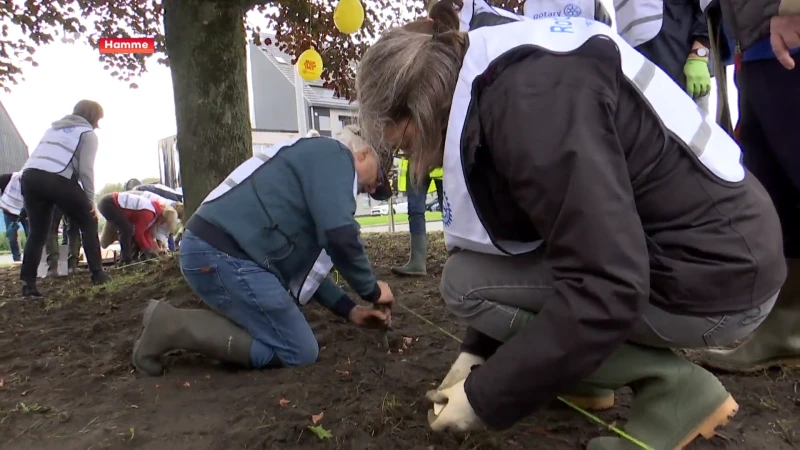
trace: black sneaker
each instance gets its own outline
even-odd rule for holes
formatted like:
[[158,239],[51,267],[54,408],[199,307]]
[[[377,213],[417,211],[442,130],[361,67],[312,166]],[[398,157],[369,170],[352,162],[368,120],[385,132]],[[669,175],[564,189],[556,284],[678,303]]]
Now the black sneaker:
[[28,284],[23,284],[22,291],[22,295],[27,298],[34,297],[38,298],[43,297],[43,294],[40,292],[35,284],[30,285]]
[[105,284],[111,281],[112,279],[113,278],[104,271],[102,271],[92,275],[92,281],[94,285],[100,285]]

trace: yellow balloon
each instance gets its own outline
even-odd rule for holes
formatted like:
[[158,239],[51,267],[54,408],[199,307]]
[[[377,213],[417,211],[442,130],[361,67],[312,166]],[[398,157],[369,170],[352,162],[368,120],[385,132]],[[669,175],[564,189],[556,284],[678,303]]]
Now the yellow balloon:
[[342,33],[351,34],[359,30],[363,24],[365,17],[364,9],[360,1],[361,0],[340,0],[334,11],[334,22],[336,26]]
[[297,68],[301,78],[307,81],[313,81],[319,79],[324,69],[321,55],[315,50],[315,49],[311,48],[305,51],[298,57]]

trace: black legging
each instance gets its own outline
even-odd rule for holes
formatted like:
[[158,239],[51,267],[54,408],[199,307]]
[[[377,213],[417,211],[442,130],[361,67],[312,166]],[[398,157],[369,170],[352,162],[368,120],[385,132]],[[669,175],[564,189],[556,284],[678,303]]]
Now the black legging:
[[125,216],[123,210],[116,203],[113,198],[113,194],[107,194],[98,201],[98,210],[105,218],[107,222],[113,224],[118,229],[118,238],[121,250],[121,259],[123,263],[131,263],[133,254],[133,243],[134,227]]
[[54,210],[56,206],[75,221],[83,236],[83,246],[88,265],[93,275],[103,271],[97,221],[92,212],[93,205],[77,181],[65,178],[60,175],[36,169],[29,169],[24,171],[21,177],[21,186],[30,227],[30,233],[26,243],[20,277],[24,283],[35,284],[44,248],[52,225]]

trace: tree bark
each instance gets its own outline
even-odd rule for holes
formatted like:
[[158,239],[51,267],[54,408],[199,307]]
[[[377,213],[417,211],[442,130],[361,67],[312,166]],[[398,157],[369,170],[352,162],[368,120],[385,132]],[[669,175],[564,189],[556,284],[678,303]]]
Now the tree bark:
[[172,77],[177,127],[177,143],[187,219],[195,211],[205,197],[239,165],[252,156],[252,140],[246,70],[246,34],[244,24],[245,9],[241,2],[204,0],[164,0],[164,21],[166,45]]

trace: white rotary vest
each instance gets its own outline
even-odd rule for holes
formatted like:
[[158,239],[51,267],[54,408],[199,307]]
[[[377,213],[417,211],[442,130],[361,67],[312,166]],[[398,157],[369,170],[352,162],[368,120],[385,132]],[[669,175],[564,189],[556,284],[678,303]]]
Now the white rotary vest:
[[746,174],[740,162],[741,153],[739,147],[727,133],[700,111],[692,99],[660,69],[634,49],[608,27],[596,21],[579,18],[570,20],[560,19],[544,19],[480,28],[469,33],[470,45],[466,53],[453,98],[445,142],[444,161],[444,232],[447,249],[456,247],[482,253],[505,255],[519,254],[535,249],[541,242],[525,243],[497,241],[490,236],[478,216],[466,185],[461,146],[462,133],[472,99],[472,88],[475,78],[483,74],[491,63],[505,53],[517,47],[533,46],[558,53],[568,53],[578,48],[590,38],[597,37],[614,41],[620,51],[622,70],[628,82],[634,85],[660,119],[664,127],[684,143],[694,156],[718,178],[727,182],[741,182]]
[[0,208],[13,215],[19,216],[24,206],[24,200],[21,189],[21,171],[13,173],[7,186],[0,197]]
[[50,128],[46,131],[44,136],[30,156],[23,169],[37,169],[53,173],[61,173],[71,164],[83,133],[94,131],[90,126],[76,126],[57,129]]
[[[663,0],[614,0],[614,6],[616,15],[617,29],[620,36],[631,46],[636,47],[649,41],[656,37],[661,30],[663,22],[664,4]],[[707,5],[712,0],[708,0]],[[699,0],[702,2],[707,0]]]
[[154,217],[148,225],[148,230],[158,219],[158,215],[156,209],[151,200],[138,195],[125,192],[118,193],[117,202],[120,208],[128,210],[137,211],[147,210],[154,213]]
[[151,200],[155,200],[164,205],[172,206],[177,202],[166,198],[159,195],[155,193],[148,191],[134,191],[136,192],[131,194],[140,196],[147,199]]
[[[306,138],[296,138],[277,144],[258,153],[235,169],[227,178],[204,199],[203,203],[217,199],[234,187],[244,182],[260,167],[281,151],[290,147],[299,141]],[[292,296],[302,305],[306,305],[333,268],[333,263],[326,251],[322,250],[312,266],[307,273],[298,273],[288,281],[288,289]],[[358,178],[356,174],[353,183],[353,194],[356,198],[358,194]]]

